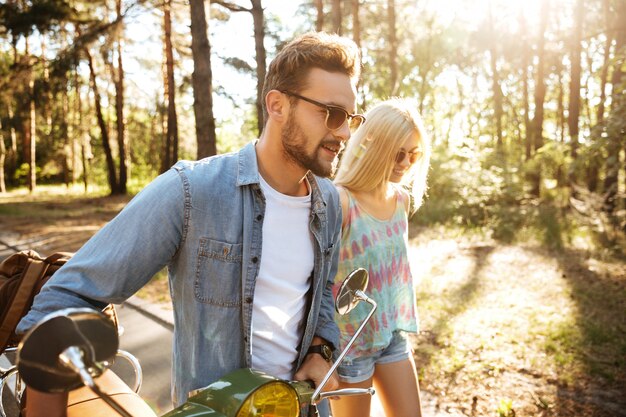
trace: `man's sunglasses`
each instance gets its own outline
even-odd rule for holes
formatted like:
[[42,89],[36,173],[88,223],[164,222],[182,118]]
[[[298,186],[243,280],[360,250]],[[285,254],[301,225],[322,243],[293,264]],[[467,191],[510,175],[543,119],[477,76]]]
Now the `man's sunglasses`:
[[281,91],[282,93],[305,101],[325,109],[326,111],[326,115],[325,124],[328,129],[334,131],[340,129],[347,120],[351,131],[355,130],[366,121],[365,116],[358,114],[351,114],[341,107],[324,104],[303,96],[287,91]]
[[395,162],[399,164],[400,164],[404,161],[408,154],[410,164],[414,164],[422,155],[421,151],[417,150],[413,152],[407,152],[406,150],[402,149],[396,154]]

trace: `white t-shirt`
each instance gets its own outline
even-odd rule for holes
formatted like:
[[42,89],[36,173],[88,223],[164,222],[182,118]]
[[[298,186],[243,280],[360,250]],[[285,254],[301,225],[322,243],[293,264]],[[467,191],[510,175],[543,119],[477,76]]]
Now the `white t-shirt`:
[[306,311],[307,298],[314,262],[313,237],[309,229],[311,206],[310,185],[308,195],[303,197],[295,197],[282,194],[272,188],[262,177],[260,182],[266,201],[266,205],[262,233],[263,238],[260,268],[255,288],[252,318],[252,338],[251,343],[252,367],[283,379],[292,379]]

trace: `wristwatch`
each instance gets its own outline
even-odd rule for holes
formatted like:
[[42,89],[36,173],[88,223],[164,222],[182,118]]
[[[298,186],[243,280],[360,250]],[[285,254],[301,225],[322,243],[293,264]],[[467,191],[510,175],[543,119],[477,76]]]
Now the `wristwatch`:
[[332,353],[333,351],[330,345],[326,344],[319,344],[317,345],[311,345],[307,352],[307,354],[314,353],[320,354],[326,361],[330,362],[332,359]]

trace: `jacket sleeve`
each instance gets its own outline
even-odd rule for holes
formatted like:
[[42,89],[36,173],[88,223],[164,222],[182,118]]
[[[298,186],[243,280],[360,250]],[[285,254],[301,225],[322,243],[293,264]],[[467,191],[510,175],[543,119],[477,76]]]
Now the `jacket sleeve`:
[[320,313],[316,330],[315,335],[324,339],[330,343],[336,348],[339,346],[339,330],[334,318],[334,299],[332,289],[338,268],[339,252],[340,246],[342,213],[337,192],[332,193],[333,199],[335,213],[335,224],[329,224],[329,235],[332,230],[332,238],[330,250],[331,261],[329,271],[326,280],[321,302]]
[[189,198],[179,173],[175,169],[171,169],[157,178],[136,196],[121,212],[86,243],[46,284],[35,298],[31,311],[18,323],[17,332],[22,334],[48,314],[68,307],[84,307],[101,308],[110,303],[120,304],[145,284],[160,270],[168,264],[177,251],[184,237],[185,228],[184,221]]

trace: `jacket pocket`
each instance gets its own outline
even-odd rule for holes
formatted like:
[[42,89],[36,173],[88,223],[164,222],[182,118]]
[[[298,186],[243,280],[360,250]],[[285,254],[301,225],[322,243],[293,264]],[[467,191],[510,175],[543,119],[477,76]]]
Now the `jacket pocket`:
[[199,242],[194,291],[196,299],[200,302],[225,307],[236,307],[241,305],[241,282],[243,245],[223,242],[202,237]]

